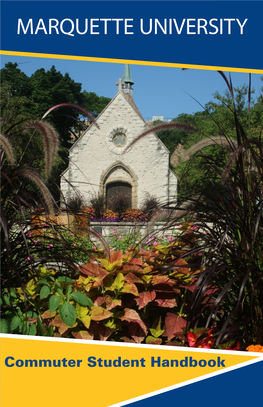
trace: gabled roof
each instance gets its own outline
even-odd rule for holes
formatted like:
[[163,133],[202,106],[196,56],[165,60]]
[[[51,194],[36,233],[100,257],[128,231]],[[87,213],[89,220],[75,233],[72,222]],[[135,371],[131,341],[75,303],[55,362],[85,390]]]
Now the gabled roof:
[[[133,98],[128,94],[123,94],[123,95],[127,100],[133,108],[143,121],[148,128],[150,128],[150,127],[144,119],[139,110],[134,102]],[[162,141],[154,131],[152,131],[152,135],[153,133],[154,135],[163,146],[166,150],[166,151],[170,153],[169,149],[168,149]]]
[[[87,132],[95,126],[96,125],[92,122],[91,124],[81,135],[75,142],[71,147],[69,150],[69,152],[73,149],[83,137]],[[115,96],[102,111],[98,116],[96,119],[96,121],[100,118],[113,102],[116,98],[120,92],[117,92],[117,94]]]
[[131,94],[125,93],[123,93],[123,95],[127,100],[136,112],[145,123],[146,123],[144,119],[136,105],[133,99],[130,95]]
[[[125,98],[126,102],[127,101],[147,127],[150,128],[150,127],[146,122],[135,104],[133,99],[129,94],[125,94],[121,91],[118,91],[116,95],[114,97],[98,116],[97,119],[98,120],[111,105],[116,98],[120,95]],[[69,150],[69,152],[74,148],[87,132],[91,130],[95,125],[93,122],[82,134],[76,141]],[[152,133],[158,140],[163,146],[167,152],[171,152],[169,150],[160,139],[154,131]]]

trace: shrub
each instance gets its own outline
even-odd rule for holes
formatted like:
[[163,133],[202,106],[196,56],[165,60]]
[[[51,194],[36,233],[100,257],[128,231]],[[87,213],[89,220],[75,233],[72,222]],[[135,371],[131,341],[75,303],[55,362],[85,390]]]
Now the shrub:
[[90,201],[92,208],[94,211],[94,217],[98,219],[103,217],[103,215],[105,207],[105,200],[103,196],[103,195],[98,194],[93,196]]
[[[66,325],[70,327],[75,326],[77,318],[85,325],[87,325],[87,319],[84,309],[94,305],[88,296],[74,287],[74,281],[70,278],[66,276],[57,276],[57,271],[39,266],[39,268],[32,273],[32,279],[27,282],[25,289],[19,288],[12,289],[10,293],[6,291],[3,292],[2,308],[3,318],[1,318],[1,333],[19,333],[31,335],[50,336],[54,335],[54,326],[58,327],[59,332],[61,329],[61,325]],[[29,303],[25,307],[24,293]],[[56,315],[51,325],[50,320]]]
[[76,194],[68,198],[66,207],[67,207],[68,210],[74,214],[77,214],[81,212],[83,207],[85,206],[85,201],[83,197],[80,194]]
[[70,229],[63,225],[52,228],[47,223],[42,226],[42,231],[41,235],[37,236],[32,232],[27,232],[26,236],[28,241],[28,245],[30,249],[30,261],[34,262],[38,260],[40,253],[42,257],[48,258],[52,261],[52,251],[56,255],[63,252],[63,256],[77,265],[89,261],[90,255],[94,249],[95,245],[93,241],[90,238],[89,234],[76,233],[74,229]]
[[118,228],[113,228],[113,233],[110,235],[108,240],[110,247],[117,251],[121,250],[124,252],[133,247],[139,247],[140,245],[141,236],[140,233],[135,231],[127,234],[128,235],[121,236],[118,232],[119,228],[117,227]]
[[141,209],[143,213],[145,213],[149,220],[150,218],[151,220],[152,215],[159,209],[160,205],[159,201],[156,197],[149,194],[146,194],[146,195],[142,204]]

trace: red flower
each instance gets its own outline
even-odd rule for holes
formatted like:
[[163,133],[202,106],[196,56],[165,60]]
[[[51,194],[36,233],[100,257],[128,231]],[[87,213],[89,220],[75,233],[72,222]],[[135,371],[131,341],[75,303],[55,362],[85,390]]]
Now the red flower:
[[191,347],[195,347],[197,340],[197,335],[193,333],[189,333],[187,336],[189,346]]
[[240,345],[238,341],[237,344],[238,345],[234,348],[231,349],[233,350],[239,350],[240,349]]
[[210,349],[211,347],[212,349],[213,343],[214,345],[215,340],[212,336],[208,336],[208,337],[204,339],[196,345],[199,347],[204,348]]
[[239,350],[240,349],[240,345],[238,341],[236,347],[232,348],[233,344],[232,342],[231,345],[225,348],[221,348],[224,350]]

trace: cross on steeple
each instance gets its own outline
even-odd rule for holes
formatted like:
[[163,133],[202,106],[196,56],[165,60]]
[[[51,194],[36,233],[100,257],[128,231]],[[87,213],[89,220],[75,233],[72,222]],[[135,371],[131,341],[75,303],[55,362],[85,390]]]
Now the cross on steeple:
[[122,89],[122,87],[123,83],[121,78],[118,79],[120,80],[116,82],[116,86],[118,86],[118,91],[121,91]]

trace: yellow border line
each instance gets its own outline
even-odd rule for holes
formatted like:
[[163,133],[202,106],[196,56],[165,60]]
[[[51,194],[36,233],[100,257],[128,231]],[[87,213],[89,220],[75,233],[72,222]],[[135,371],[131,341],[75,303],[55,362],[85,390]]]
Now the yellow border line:
[[171,63],[148,61],[129,60],[123,59],[102,58],[94,57],[89,57],[66,55],[52,54],[32,53],[28,52],[6,51],[0,50],[0,55],[20,56],[29,57],[47,58],[60,59],[74,60],[83,61],[104,62],[111,63],[126,63],[138,65],[158,66],[167,67],[180,68],[197,69],[222,71],[235,72],[252,73],[259,74],[263,74],[263,70],[256,69],[238,68],[228,67],[214,66],[198,65],[175,63]]

